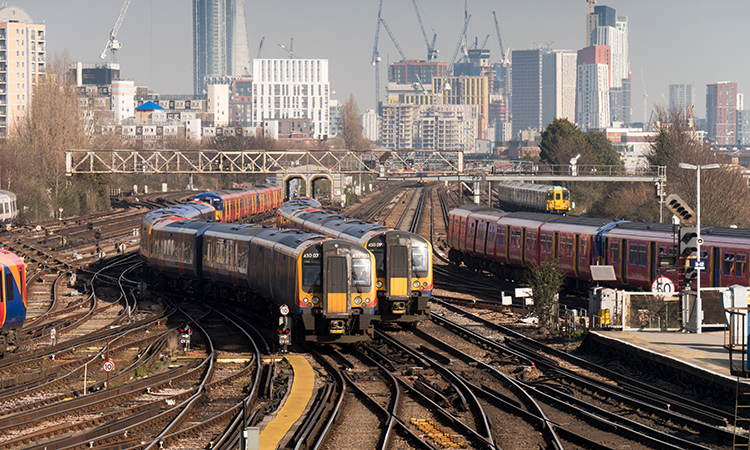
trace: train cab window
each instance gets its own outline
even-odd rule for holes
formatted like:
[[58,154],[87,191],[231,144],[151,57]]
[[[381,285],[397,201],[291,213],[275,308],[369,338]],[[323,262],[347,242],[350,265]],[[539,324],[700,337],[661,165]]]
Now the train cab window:
[[735,263],[735,254],[731,253],[725,253],[724,255],[723,274],[727,276],[733,275]]
[[737,254],[736,257],[735,275],[738,277],[745,277],[746,275],[747,263],[745,254]]
[[429,267],[429,257],[428,252],[426,247],[412,247],[412,270],[415,276],[420,277],[425,277],[428,275]]
[[354,286],[361,286],[366,287],[371,285],[370,259],[361,258],[353,258],[352,261],[352,280]]
[[570,192],[568,190],[564,190],[563,193],[563,200],[570,200]]
[[373,255],[375,259],[375,270],[376,276],[381,278],[386,276],[385,263],[385,254],[384,250],[381,246],[380,248],[368,248]]
[[302,284],[307,287],[320,287],[322,274],[322,260],[318,258],[304,258],[303,255],[302,268]]
[[619,243],[612,243],[610,246],[610,262],[613,263],[618,263],[619,261]]
[[552,191],[547,191],[547,200],[550,201],[554,200],[554,192]]

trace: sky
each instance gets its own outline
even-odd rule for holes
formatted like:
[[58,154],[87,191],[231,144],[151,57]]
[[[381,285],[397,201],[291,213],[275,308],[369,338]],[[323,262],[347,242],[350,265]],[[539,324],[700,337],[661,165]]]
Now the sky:
[[[750,94],[750,32],[747,27],[750,5],[748,0],[600,0],[598,4],[609,6],[629,18],[629,54],[632,79],[632,120],[636,122],[644,119],[644,85],[648,96],[647,115],[655,105],[668,105],[669,84],[694,83],[696,95],[695,116],[705,117],[705,85],[723,81],[738,82],[738,92]],[[288,54],[279,44],[287,46],[294,37],[294,53],[301,58],[328,59],[332,98],[344,102],[353,94],[361,112],[375,107],[375,69],[371,64],[379,0],[246,0],[246,18],[251,57],[256,57],[261,38],[265,37],[261,58],[286,58]],[[132,0],[117,38],[123,44],[118,54],[122,78],[133,79],[137,86],[148,86],[151,91],[163,94],[192,94],[192,2],[188,0]],[[477,38],[480,46],[488,34],[487,46],[493,61],[499,61],[499,48],[492,12],[496,11],[504,44],[512,50],[543,48],[579,50],[585,43],[585,21],[588,10],[587,0],[465,0],[471,17],[467,33],[472,44]],[[46,24],[48,60],[66,50],[73,61],[97,62],[122,6],[121,0],[18,0],[7,4],[24,8],[33,20]],[[437,32],[438,59],[450,63],[458,43],[464,20],[464,0],[417,0],[428,37]],[[426,59],[426,47],[411,0],[383,0],[382,15],[408,59]],[[378,47],[382,59],[380,80],[382,91],[387,81],[386,63],[402,59],[385,30],[381,27]]]

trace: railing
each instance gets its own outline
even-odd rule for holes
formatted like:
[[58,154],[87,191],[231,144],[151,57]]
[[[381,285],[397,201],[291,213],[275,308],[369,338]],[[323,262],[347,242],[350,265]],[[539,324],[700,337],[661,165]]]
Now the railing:
[[729,326],[724,332],[724,347],[729,351],[730,373],[737,376],[747,377],[750,376],[750,372],[747,367],[747,341],[746,343],[748,307],[731,307],[724,310],[729,322]]

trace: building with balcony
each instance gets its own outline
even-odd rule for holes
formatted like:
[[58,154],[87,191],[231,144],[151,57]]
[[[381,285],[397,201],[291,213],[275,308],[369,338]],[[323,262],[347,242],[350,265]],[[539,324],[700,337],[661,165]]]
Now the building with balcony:
[[45,25],[34,23],[29,14],[21,8],[14,6],[0,7],[0,137],[7,138],[13,128],[24,117],[28,114],[34,89],[40,79],[46,71],[46,38]]
[[326,140],[330,135],[330,84],[328,78],[328,59],[253,59],[252,109],[252,127],[262,127],[265,120],[276,119],[311,119],[314,127],[313,139]]

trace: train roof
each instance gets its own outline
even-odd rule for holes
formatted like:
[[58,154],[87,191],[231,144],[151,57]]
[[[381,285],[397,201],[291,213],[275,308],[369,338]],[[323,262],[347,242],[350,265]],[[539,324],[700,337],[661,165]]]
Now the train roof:
[[701,227],[701,234],[705,236],[708,235],[713,236],[717,236],[735,238],[750,238],[750,229],[741,228],[721,227]]
[[520,211],[522,212],[515,212],[509,213],[503,216],[503,218],[507,218],[527,220],[535,221],[540,222],[550,222],[557,221],[564,216],[561,216],[543,213]]
[[621,222],[616,225],[615,228],[629,230],[648,231],[664,233],[672,233],[678,230],[671,224],[660,223],[642,222]]
[[15,199],[17,198],[16,194],[10,191],[4,190],[0,190],[0,198],[6,198]]
[[559,185],[551,185],[531,183],[527,183],[516,181],[502,181],[498,183],[501,186],[514,188],[535,191],[545,191],[558,188],[563,189],[567,189]]

